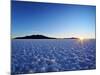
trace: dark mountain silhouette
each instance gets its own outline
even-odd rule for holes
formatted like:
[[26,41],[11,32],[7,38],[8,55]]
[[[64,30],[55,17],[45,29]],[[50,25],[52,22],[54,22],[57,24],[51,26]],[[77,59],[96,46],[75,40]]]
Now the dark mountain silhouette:
[[49,37],[42,35],[32,35],[28,36],[20,37],[13,38],[16,39],[57,39],[55,38]]
[[[61,39],[59,38],[49,37],[42,35],[28,35],[30,36],[18,37],[13,38],[15,39]],[[70,37],[72,38],[60,38],[63,39],[79,39],[75,37]]]
[[78,39],[80,38],[72,37],[70,38],[63,38],[66,39]]

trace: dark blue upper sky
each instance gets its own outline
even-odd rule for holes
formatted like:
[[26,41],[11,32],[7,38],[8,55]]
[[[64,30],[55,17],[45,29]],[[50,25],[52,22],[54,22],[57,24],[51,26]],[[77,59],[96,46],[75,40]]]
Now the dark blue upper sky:
[[12,2],[12,8],[11,13],[12,23],[12,37],[21,36],[29,35],[34,34],[40,34],[49,36],[62,38],[67,37],[81,37],[91,38],[95,38],[95,27],[96,11],[96,7],[94,6],[77,5],[62,4],[48,3],[29,2],[13,1]]

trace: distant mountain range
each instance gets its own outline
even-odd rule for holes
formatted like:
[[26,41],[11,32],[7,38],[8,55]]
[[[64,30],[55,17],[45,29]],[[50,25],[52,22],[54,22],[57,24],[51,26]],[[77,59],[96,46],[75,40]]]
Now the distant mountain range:
[[[18,37],[13,38],[15,39],[61,39],[59,38],[49,37],[42,35],[28,35],[30,36]],[[75,37],[70,37],[72,38],[61,38],[64,39],[79,39]]]
[[16,39],[56,39],[56,38],[44,36],[45,35],[32,35],[28,36],[20,37],[13,38]]
[[80,38],[72,37],[70,38],[63,38],[66,39],[78,39]]

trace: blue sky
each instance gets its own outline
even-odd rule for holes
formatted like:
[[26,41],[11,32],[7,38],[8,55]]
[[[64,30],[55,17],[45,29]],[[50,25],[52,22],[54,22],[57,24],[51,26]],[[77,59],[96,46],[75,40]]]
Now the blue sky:
[[11,21],[12,27],[12,37],[21,36],[29,35],[34,34],[40,34],[52,37],[62,38],[73,37],[82,37],[91,38],[95,38],[95,28],[96,22],[95,24],[96,14],[96,7],[94,6],[77,5],[65,4],[46,3],[30,2],[16,1],[12,1],[12,8],[11,13],[12,23]]

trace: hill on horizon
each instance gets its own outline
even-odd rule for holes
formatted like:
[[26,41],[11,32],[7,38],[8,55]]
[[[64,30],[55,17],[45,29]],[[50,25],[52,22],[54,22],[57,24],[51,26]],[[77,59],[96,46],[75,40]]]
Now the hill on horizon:
[[[29,35],[29,36],[17,37],[13,38],[16,39],[60,39],[60,38],[50,37],[42,35]],[[61,38],[63,39],[79,39],[75,37],[70,37],[72,38]]]
[[30,36],[18,37],[13,38],[15,39],[56,39],[56,38],[44,36],[45,35],[28,35]]

